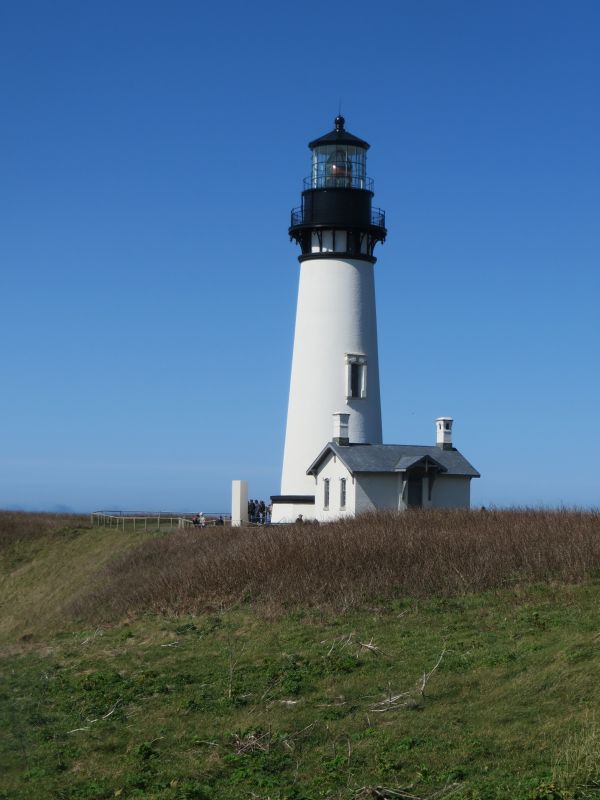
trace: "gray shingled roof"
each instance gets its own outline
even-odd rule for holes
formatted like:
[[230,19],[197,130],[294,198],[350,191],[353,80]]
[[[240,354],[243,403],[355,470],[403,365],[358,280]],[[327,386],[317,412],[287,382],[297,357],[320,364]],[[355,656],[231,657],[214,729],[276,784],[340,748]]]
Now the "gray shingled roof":
[[351,473],[381,472],[400,472],[405,470],[427,456],[444,468],[444,475],[480,477],[478,472],[457,449],[445,450],[437,446],[351,444],[347,446],[341,446],[332,442],[327,444],[309,468],[306,474],[316,474],[322,462],[331,450],[345,465]]

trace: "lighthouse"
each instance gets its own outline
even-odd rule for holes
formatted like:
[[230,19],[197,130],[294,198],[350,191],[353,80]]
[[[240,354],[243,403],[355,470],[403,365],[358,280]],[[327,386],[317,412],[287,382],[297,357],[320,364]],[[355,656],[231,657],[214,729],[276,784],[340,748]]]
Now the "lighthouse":
[[386,239],[385,215],[381,209],[373,207],[373,180],[367,176],[367,152],[370,144],[346,131],[344,117],[337,116],[332,131],[310,142],[311,172],[304,182],[300,207],[292,209],[289,235],[300,247],[300,272],[281,488],[281,494],[273,497],[273,522],[292,520],[301,512],[306,519],[315,516],[315,478],[307,470],[326,443],[332,441],[332,427],[336,424],[339,439],[355,444],[382,444],[382,434],[374,274],[376,244]]
[[[470,482],[481,475],[453,444],[453,417],[441,416],[436,419],[436,445],[382,444],[382,435],[374,277],[375,247],[386,238],[385,213],[373,205],[373,181],[367,176],[366,159],[368,143],[346,131],[344,117],[338,116],[332,131],[310,142],[312,172],[304,181],[301,206],[292,209],[289,236],[300,246],[300,272],[281,488],[281,494],[272,496],[272,523],[314,519],[323,522],[385,509],[398,512],[418,508],[470,508]],[[236,480],[232,491],[239,525],[247,508]]]

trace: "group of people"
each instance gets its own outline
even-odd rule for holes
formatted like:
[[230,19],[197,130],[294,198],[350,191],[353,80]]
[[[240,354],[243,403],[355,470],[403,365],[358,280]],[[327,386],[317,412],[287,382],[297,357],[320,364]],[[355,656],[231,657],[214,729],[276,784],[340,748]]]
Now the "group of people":
[[272,505],[267,506],[263,500],[254,500],[250,499],[248,503],[248,518],[249,522],[257,524],[270,524],[271,519]]

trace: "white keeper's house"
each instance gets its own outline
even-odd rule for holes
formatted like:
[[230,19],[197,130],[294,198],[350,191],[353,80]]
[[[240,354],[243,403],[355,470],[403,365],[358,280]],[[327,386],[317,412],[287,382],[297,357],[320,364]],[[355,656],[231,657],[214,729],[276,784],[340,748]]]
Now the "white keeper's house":
[[334,130],[308,144],[312,154],[311,175],[305,179],[301,207],[292,210],[289,234],[300,245],[300,276],[282,477],[281,494],[272,496],[272,522],[289,522],[297,518],[327,520],[378,509],[404,509],[414,507],[468,508],[470,504],[470,480],[480,475],[452,444],[452,417],[439,417],[436,421],[436,443],[431,446],[382,444],[382,434],[374,279],[375,246],[386,239],[385,213],[372,205],[373,182],[366,174],[367,143],[345,130],[345,119],[337,116]]

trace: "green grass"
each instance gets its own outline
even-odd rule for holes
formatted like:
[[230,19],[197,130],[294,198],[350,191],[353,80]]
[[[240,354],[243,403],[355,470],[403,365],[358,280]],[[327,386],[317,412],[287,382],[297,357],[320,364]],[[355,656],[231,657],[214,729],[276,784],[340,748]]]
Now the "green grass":
[[[594,783],[600,781],[600,615],[598,579],[569,585],[546,583],[447,598],[377,600],[346,613],[315,609],[271,613],[245,605],[197,615],[140,615],[85,629],[58,611],[95,575],[109,548],[119,553],[143,540],[101,529],[77,530],[7,548],[1,554],[4,577],[0,590],[2,609],[12,607],[9,624],[0,629],[0,799],[5,800],[99,800],[103,798],[297,800],[418,797],[466,800],[550,800],[599,797]],[[421,679],[440,662],[421,692]]]
[[[297,613],[274,620],[262,619],[246,608],[208,616],[167,619],[153,616],[109,628],[63,632],[40,644],[26,644],[3,659],[1,698],[4,709],[1,726],[4,798],[106,798],[110,797],[189,798],[355,798],[362,787],[402,788],[421,798],[452,784],[455,798],[532,798],[537,788],[559,777],[564,790],[575,782],[600,778],[600,754],[575,755],[584,747],[598,704],[597,666],[600,661],[598,583],[575,587],[534,587],[519,596],[506,593],[444,601],[410,602],[339,616]],[[423,673],[431,670],[444,650],[444,658],[421,694],[417,686]],[[396,705],[383,711],[389,698],[406,692]]]

